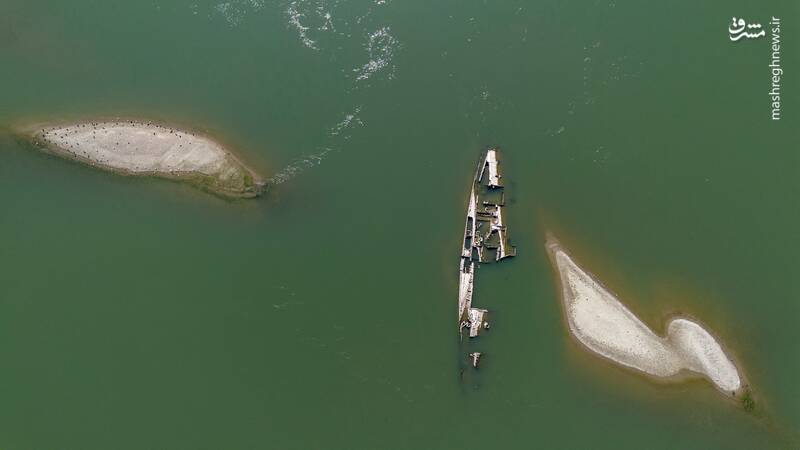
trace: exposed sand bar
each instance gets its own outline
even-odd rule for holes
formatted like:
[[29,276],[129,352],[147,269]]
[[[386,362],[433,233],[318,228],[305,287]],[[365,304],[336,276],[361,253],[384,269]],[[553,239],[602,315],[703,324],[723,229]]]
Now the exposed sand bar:
[[557,242],[549,240],[547,246],[560,276],[563,305],[570,333],[588,349],[612,361],[656,377],[669,379],[684,371],[693,372],[705,376],[724,394],[733,395],[743,386],[738,370],[714,337],[694,321],[680,317],[671,319],[666,328],[666,337],[658,336],[607,290],[576,264]]
[[254,197],[261,193],[265,185],[261,178],[221,145],[208,137],[172,127],[150,122],[130,120],[118,120],[52,125],[39,125],[26,131],[34,143],[51,153],[104,169],[128,175],[160,177],[187,181],[216,194],[232,197]]

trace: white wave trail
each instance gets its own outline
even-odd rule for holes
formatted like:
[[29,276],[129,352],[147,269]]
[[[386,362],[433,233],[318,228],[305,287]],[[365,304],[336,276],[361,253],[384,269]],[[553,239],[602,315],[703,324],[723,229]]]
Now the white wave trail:
[[302,156],[291,163],[267,180],[268,184],[277,185],[281,184],[293,178],[307,169],[319,165],[322,161],[333,149],[327,147],[322,149],[319,152]]
[[232,0],[217,4],[214,9],[225,18],[229,25],[234,26],[238,26],[249,13],[261,10],[264,6],[264,0]]
[[392,62],[395,50],[399,46],[399,42],[390,32],[390,27],[384,26],[369,34],[365,47],[368,53],[369,61],[360,67],[352,70],[357,73],[356,82],[367,80],[376,73],[386,69],[388,70],[387,78],[390,79],[394,78],[395,67]]
[[[341,121],[331,128],[329,132],[330,136],[338,136],[347,130],[355,127],[364,125],[363,121],[359,118],[359,114],[361,111],[362,106],[357,106],[352,113],[346,114],[342,121]],[[344,135],[343,138],[348,139],[350,135]]]
[[288,6],[286,12],[289,17],[289,22],[296,30],[301,41],[305,47],[315,50],[318,50],[316,42],[309,37],[308,34],[310,27],[304,25],[301,21],[306,17],[305,13],[301,12],[299,8],[301,3],[297,1],[292,1]]

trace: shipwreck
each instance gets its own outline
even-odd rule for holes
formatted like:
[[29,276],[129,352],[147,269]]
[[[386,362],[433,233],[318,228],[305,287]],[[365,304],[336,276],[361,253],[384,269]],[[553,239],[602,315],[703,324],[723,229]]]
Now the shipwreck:
[[[509,244],[506,225],[504,221],[505,193],[500,167],[499,148],[490,148],[484,152],[477,165],[469,195],[459,268],[458,330],[462,340],[465,333],[471,338],[477,337],[482,331],[489,328],[488,309],[473,307],[473,294],[476,270],[481,263],[497,262],[516,255],[516,248]],[[474,352],[469,355],[472,366],[477,367],[481,353]]]

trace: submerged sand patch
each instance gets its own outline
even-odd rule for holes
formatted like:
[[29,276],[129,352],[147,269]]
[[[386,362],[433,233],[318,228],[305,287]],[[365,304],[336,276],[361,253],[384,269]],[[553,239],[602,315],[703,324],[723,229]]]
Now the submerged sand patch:
[[570,334],[589,350],[614,362],[658,378],[673,379],[682,372],[697,373],[709,379],[719,390],[728,395],[733,395],[744,386],[738,370],[716,339],[699,324],[687,318],[681,317],[672,318],[667,324],[665,338],[657,335],[612,294],[576,263],[557,242],[551,239],[546,244],[560,277],[562,302]]
[[27,132],[33,142],[49,153],[82,162],[100,168],[128,175],[153,176],[188,181],[214,193],[232,197],[254,197],[262,192],[265,185],[262,179],[220,144],[208,137],[177,128],[149,122],[130,120],[117,120],[53,125],[39,125]]

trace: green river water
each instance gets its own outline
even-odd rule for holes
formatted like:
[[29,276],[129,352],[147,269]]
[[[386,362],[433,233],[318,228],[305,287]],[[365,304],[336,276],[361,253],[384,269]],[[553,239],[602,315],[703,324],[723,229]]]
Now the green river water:
[[[744,2],[507,1],[175,0],[0,1],[0,372],[0,449],[800,449],[800,278],[798,111],[800,4],[794,1]],[[759,404],[750,415],[702,381],[673,385],[658,384],[589,355],[566,334],[552,269],[542,244],[549,231],[650,325],[661,331],[666,315],[679,311],[698,318],[720,337],[744,370]],[[250,165],[273,180],[272,191],[258,200],[226,201],[175,182],[122,177],[39,153],[8,132],[14,124],[111,116],[152,118],[202,129],[230,145]],[[491,309],[493,328],[473,345],[487,353],[479,371],[467,370],[456,332],[457,269],[466,198],[476,157],[487,144],[501,146],[508,193],[507,225],[519,256],[478,270],[475,304]],[[737,15],[766,26],[772,15],[782,18],[783,119],[770,121],[770,37],[730,42],[727,25]]]

